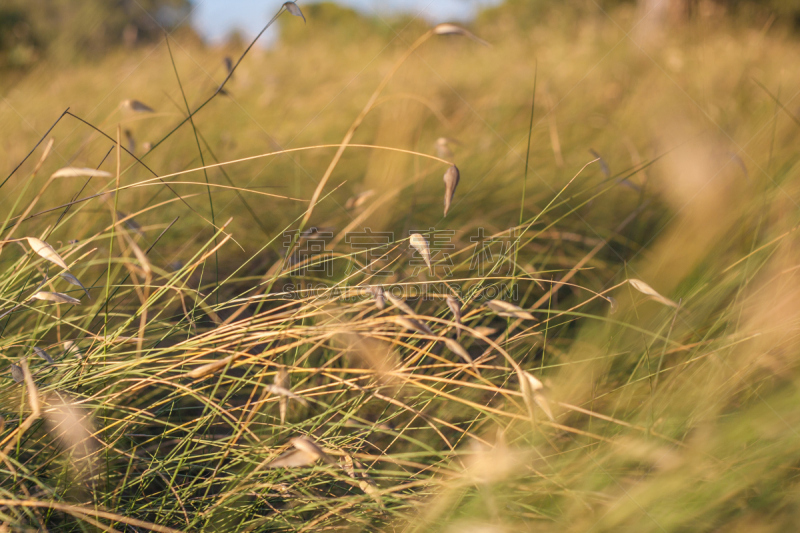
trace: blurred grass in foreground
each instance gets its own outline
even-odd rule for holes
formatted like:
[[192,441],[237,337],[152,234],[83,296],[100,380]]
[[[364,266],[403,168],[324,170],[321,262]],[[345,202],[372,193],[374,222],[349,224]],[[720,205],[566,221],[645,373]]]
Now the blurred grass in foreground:
[[[432,35],[392,73],[392,67],[428,28],[417,22],[348,21],[348,26],[326,25],[331,7],[304,8],[309,24],[283,14],[281,44],[248,54],[220,94],[164,143],[146,151],[212,94],[227,75],[222,57],[238,58],[243,48],[211,49],[177,39],[134,54],[113,54],[100,64],[37,68],[6,94],[0,113],[0,157],[6,178],[66,108],[106,133],[107,139],[69,114],[50,133],[57,140],[37,171],[45,141],[0,189],[4,226],[0,286],[4,375],[0,468],[0,519],[11,529],[157,531],[395,530],[422,531],[791,531],[799,528],[800,400],[797,384],[798,271],[795,91],[800,74],[786,68],[800,48],[784,30],[703,17],[655,42],[636,34],[637,12],[624,7],[583,19],[556,11],[524,32],[515,18],[500,11],[469,28],[493,47],[456,35]],[[343,153],[305,226],[310,201],[348,129],[374,93],[376,97],[351,141]],[[447,154],[436,155],[440,137],[447,137],[461,177],[448,217],[441,216]],[[413,317],[391,303],[376,309],[374,286],[401,293],[439,289],[434,298],[407,298]],[[47,241],[92,295],[65,280],[53,258],[35,254],[25,236]],[[408,245],[412,230],[424,234],[431,246],[435,273],[430,276]],[[49,178],[62,167],[101,168],[107,177]],[[346,235],[366,229],[394,236],[356,249]],[[326,232],[324,255],[309,245],[315,234],[306,232],[286,260],[293,230]],[[454,347],[456,324],[443,296],[458,293],[464,330]],[[80,306],[31,299],[38,289],[81,299]],[[485,304],[494,297],[523,308],[504,317]],[[527,178],[525,172],[534,71],[537,79]],[[646,297],[629,279],[644,280],[661,298]],[[260,155],[257,159],[191,172],[200,166]],[[136,113],[132,98],[155,110]],[[474,366],[456,353],[465,348]]]

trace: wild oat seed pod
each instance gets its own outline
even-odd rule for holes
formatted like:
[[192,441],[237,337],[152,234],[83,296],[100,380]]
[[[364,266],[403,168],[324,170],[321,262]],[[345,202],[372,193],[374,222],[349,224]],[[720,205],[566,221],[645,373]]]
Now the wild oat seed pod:
[[454,196],[456,188],[460,180],[460,173],[457,167],[454,165],[447,169],[443,177],[443,180],[445,184],[444,209],[444,215],[446,216],[451,205],[452,200]]

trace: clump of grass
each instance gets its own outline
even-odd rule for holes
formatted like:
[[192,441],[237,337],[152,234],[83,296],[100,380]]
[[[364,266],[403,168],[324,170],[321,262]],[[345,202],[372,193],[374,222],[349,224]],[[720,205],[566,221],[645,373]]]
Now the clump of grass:
[[[705,71],[724,105],[727,94],[757,104],[732,107],[732,144],[755,143],[744,158],[753,171],[749,182],[720,150],[720,138],[683,126],[648,128],[645,111],[660,110],[652,84],[664,70],[642,66],[638,52],[611,50],[619,72],[599,75],[591,94],[559,111],[559,121],[527,114],[532,76],[551,75],[550,98],[591,69],[555,70],[570,50],[557,34],[531,71],[510,68],[529,46],[519,33],[488,48],[475,46],[482,30],[441,25],[423,32],[374,71],[384,75],[350,96],[317,131],[321,137],[346,135],[337,145],[305,138],[265,152],[252,125],[224,142],[223,86],[250,104],[249,63],[264,60],[245,52],[225,67],[222,84],[184,83],[188,69],[179,49],[166,70],[177,102],[174,113],[115,116],[151,140],[151,151],[138,157],[129,150],[98,121],[62,114],[55,133],[80,125],[82,138],[14,150],[40,158],[3,181],[5,216],[0,265],[0,356],[6,369],[0,403],[0,521],[16,529],[161,531],[462,530],[469,525],[493,531],[791,530],[796,524],[798,455],[797,276],[794,121],[774,124],[776,103],[729,78],[731,67],[748,72],[738,53],[718,59],[720,71]],[[479,102],[478,111],[510,127],[499,130],[515,142],[530,139],[529,160],[505,144],[477,137],[470,107],[454,98],[423,93],[436,80],[415,60],[444,58],[439,75]],[[612,39],[587,22],[587,31],[568,43],[584,53]],[[446,135],[463,139],[454,180],[451,154],[429,155]],[[310,40],[294,57],[331,57],[330,45]],[[794,52],[797,46],[760,35],[764,52]],[[443,223],[436,188],[444,171],[448,217]],[[684,56],[692,49],[690,27],[671,44]],[[315,105],[280,100],[289,116]],[[528,83],[497,83],[500,68]],[[725,27],[703,45],[726,47]],[[397,110],[417,133],[409,139],[398,125]],[[291,61],[292,74],[310,76]],[[611,143],[606,128],[622,131]]]

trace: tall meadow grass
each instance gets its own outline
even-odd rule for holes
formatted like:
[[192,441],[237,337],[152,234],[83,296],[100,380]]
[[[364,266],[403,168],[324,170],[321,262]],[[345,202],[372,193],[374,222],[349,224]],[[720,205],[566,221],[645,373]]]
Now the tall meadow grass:
[[151,48],[111,53],[100,64],[41,64],[7,90],[0,105],[0,380],[0,531],[86,531],[791,531],[800,528],[800,403],[797,335],[800,318],[796,94],[800,75],[789,67],[800,46],[786,29],[702,16],[653,42],[636,33],[639,14],[626,6],[579,16],[558,9],[527,27],[502,8],[484,14],[470,27],[362,19],[324,5],[279,11],[280,40],[273,48],[207,47],[176,35]]

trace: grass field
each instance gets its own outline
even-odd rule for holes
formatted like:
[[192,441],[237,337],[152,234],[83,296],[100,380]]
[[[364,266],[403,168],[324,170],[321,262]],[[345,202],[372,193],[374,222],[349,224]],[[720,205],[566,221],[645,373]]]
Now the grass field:
[[[467,31],[412,19],[368,20],[330,6],[302,6],[307,22],[282,12],[279,42],[268,50],[239,43],[213,49],[180,32],[155,46],[111,52],[99,62],[41,62],[32,71],[4,78],[0,115],[0,216],[4,221],[0,260],[0,531],[633,531],[793,531],[800,528],[799,262],[797,146],[800,41],[779,23],[706,13],[659,36],[630,5],[588,12],[552,10],[533,20],[521,5],[484,12]],[[449,211],[443,215],[444,176],[453,161],[461,174]],[[220,93],[187,119],[227,77],[224,57],[243,58]],[[432,260],[428,265],[413,233],[422,234]],[[60,168],[85,169],[57,178]]]

